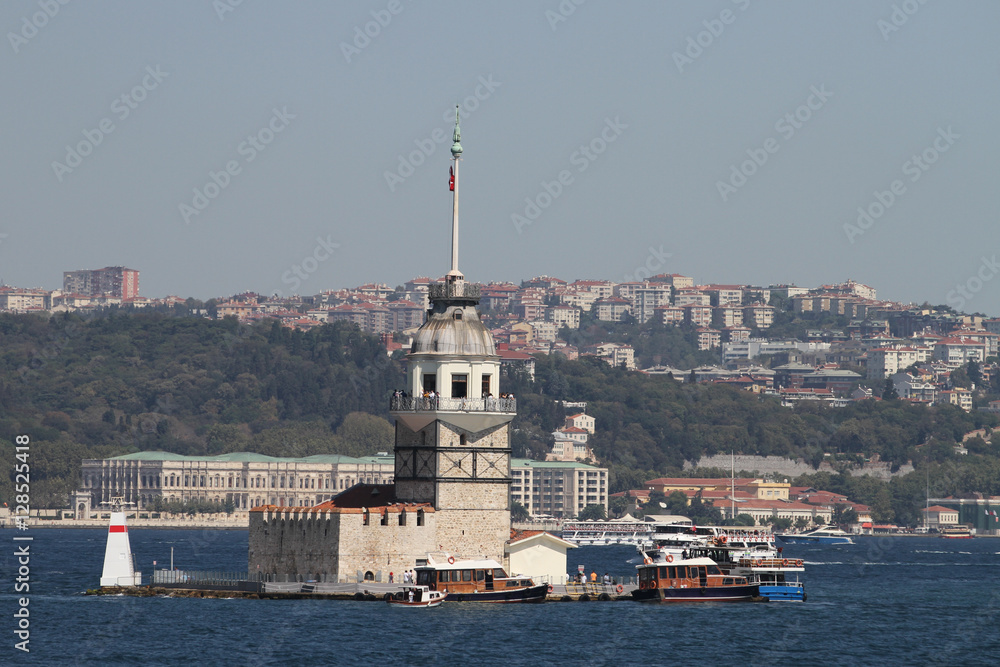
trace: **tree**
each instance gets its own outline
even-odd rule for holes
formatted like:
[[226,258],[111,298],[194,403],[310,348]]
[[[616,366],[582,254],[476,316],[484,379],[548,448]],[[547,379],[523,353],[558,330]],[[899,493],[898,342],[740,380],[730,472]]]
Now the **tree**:
[[344,453],[354,456],[366,456],[375,454],[379,451],[391,451],[394,439],[394,428],[385,418],[359,412],[353,412],[347,415],[337,430],[337,434],[343,442]]
[[666,501],[667,509],[669,513],[674,515],[689,516],[689,505],[687,496],[682,491],[675,491],[670,494]]
[[831,521],[832,525],[843,526],[852,524],[857,522],[857,513],[851,506],[843,504],[839,504],[835,506]]
[[892,379],[886,377],[882,394],[882,400],[898,400],[899,396]]
[[979,364],[974,360],[970,360],[967,366],[966,371],[968,377],[971,383],[978,387],[979,387],[982,381],[982,376]]
[[619,496],[610,499],[609,504],[609,511],[610,515],[617,518],[622,516],[629,511],[629,503],[623,496]]
[[662,491],[658,489],[650,490],[650,492],[647,499],[646,506],[651,509],[651,513],[661,513],[667,503],[667,498]]
[[795,524],[796,529],[800,531],[804,530],[809,524],[809,519],[801,516],[796,519]]
[[598,520],[603,520],[607,519],[604,505],[600,504],[589,504],[582,510],[577,518],[579,521]]
[[520,502],[514,501],[511,507],[511,520],[514,521],[521,522],[530,520],[531,516],[527,509]]

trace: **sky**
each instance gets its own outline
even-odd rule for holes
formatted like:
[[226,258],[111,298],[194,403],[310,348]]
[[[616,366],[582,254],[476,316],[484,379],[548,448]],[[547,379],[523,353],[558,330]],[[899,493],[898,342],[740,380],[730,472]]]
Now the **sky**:
[[537,275],[622,281],[665,272],[692,276],[697,283],[793,284],[808,287],[851,279],[876,287],[880,298],[1000,315],[998,200],[1000,2],[884,0],[626,2],[545,0],[486,3],[396,0],[350,2],[235,0],[127,1],[7,0],[0,5],[0,57],[3,215],[0,221],[0,283],[60,289],[63,271],[120,265],[139,270],[141,295],[210,298],[242,292],[305,294],[375,282],[397,285],[417,276],[441,277],[449,268],[451,209],[448,175],[454,108],[460,105],[463,155],[460,167],[461,269],[471,281],[520,281]]

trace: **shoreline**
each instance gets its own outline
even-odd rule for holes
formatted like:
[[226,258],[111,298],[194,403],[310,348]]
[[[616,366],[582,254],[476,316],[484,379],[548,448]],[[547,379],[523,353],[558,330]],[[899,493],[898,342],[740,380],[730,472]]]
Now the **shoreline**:
[[[173,521],[159,522],[141,521],[130,521],[126,524],[130,530],[149,528],[172,529],[205,529],[228,530],[249,530],[249,524],[230,523],[200,522],[196,521],[188,522],[177,522]],[[70,528],[101,529],[107,532],[108,526],[108,520],[82,522],[76,521],[50,521],[35,523],[28,523],[24,530]],[[0,530],[20,531],[21,529],[13,525],[2,525]]]

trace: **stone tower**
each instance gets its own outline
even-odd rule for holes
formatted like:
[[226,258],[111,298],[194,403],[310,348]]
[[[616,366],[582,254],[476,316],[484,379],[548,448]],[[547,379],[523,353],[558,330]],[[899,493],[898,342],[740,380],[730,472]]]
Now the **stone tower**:
[[395,419],[395,495],[400,502],[430,502],[435,507],[439,549],[463,556],[482,555],[502,562],[504,545],[510,532],[510,423],[517,409],[513,399],[498,399],[500,363],[492,337],[481,321],[478,310],[479,288],[466,282],[458,267],[458,163],[462,153],[458,116],[456,112],[451,185],[453,192],[452,243],[451,268],[444,283],[429,286],[430,307],[424,325],[417,331],[408,357],[407,394],[392,398],[391,413]]

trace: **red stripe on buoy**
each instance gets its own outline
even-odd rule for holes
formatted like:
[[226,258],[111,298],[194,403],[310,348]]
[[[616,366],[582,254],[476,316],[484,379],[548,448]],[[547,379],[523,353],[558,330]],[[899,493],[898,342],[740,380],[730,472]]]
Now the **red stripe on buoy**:
[[115,526],[117,525],[113,525],[109,527],[109,533],[122,533],[127,532],[127,527],[124,525]]

